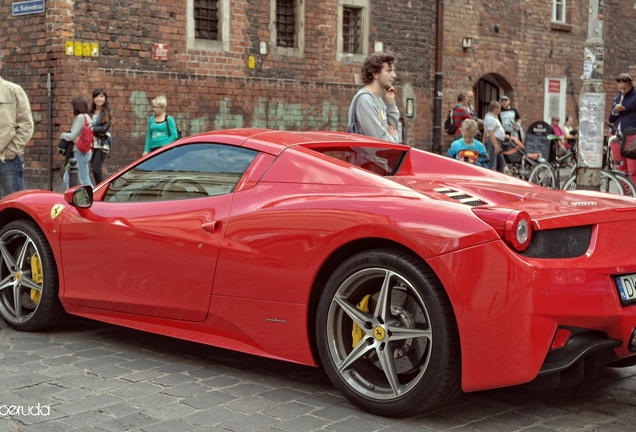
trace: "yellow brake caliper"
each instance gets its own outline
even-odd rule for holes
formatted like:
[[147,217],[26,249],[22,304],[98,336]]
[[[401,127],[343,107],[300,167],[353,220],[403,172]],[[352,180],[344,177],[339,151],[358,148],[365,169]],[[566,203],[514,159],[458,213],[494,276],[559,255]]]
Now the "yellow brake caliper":
[[[32,279],[36,284],[41,285],[43,280],[43,275],[41,262],[37,253],[31,257],[31,267]],[[31,299],[35,304],[39,304],[41,296],[41,291],[31,289],[30,295]]]
[[[352,330],[352,339],[353,337],[352,346],[355,348],[360,341],[361,341],[365,334],[363,330],[354,322]],[[370,294],[364,297],[357,305],[356,307],[363,312],[368,313],[369,309],[369,300],[371,296]]]

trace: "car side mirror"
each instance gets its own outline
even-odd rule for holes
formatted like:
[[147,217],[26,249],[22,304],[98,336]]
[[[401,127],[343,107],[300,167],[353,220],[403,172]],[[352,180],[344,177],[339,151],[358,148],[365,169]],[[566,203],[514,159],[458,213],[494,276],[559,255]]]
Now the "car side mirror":
[[83,185],[81,186],[74,187],[65,191],[64,196],[65,201],[70,204],[76,207],[86,209],[91,207],[93,203],[93,190],[91,186],[87,185]]

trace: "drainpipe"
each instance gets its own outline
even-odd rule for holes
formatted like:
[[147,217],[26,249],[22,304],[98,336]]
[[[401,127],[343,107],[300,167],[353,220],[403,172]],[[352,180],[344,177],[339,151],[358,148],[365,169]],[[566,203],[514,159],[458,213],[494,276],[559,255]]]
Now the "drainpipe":
[[47,134],[48,142],[47,149],[48,157],[47,161],[49,177],[48,182],[48,190],[53,190],[52,171],[52,106],[51,83],[51,73],[47,73],[47,94],[48,104],[47,108],[48,126]]
[[433,102],[433,139],[431,151],[440,154],[441,148],[442,108],[443,80],[442,66],[443,52],[443,0],[437,0],[436,5],[436,27],[435,50],[435,76]]

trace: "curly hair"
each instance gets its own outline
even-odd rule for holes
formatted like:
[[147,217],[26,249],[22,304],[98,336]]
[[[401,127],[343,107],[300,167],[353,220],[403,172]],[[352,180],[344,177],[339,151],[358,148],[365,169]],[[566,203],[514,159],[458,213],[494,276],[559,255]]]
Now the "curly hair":
[[395,55],[389,52],[377,52],[368,56],[365,61],[361,69],[362,75],[362,80],[365,86],[369,84],[374,81],[374,74],[379,73],[382,69],[385,63],[392,67],[396,61]]

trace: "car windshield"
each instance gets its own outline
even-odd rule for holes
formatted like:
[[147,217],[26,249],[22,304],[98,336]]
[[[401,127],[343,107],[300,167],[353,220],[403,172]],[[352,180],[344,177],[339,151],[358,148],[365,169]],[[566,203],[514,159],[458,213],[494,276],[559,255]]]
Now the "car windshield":
[[388,149],[384,147],[365,147],[343,146],[341,147],[311,147],[312,150],[373,172],[385,176],[391,176],[396,172],[400,164],[407,152],[402,149]]

